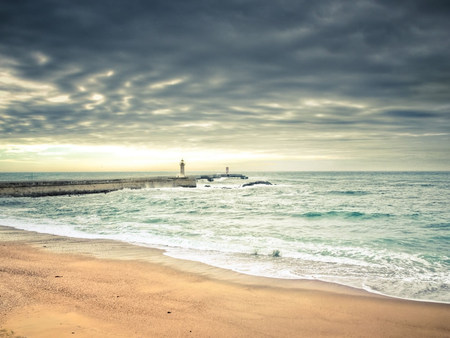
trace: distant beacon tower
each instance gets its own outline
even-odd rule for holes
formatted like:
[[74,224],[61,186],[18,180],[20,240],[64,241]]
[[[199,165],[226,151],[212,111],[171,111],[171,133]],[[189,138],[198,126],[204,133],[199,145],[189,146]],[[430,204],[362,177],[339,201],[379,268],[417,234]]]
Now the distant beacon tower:
[[180,163],[180,172],[179,177],[185,177],[185,164],[183,158]]
[[227,165],[226,170],[226,175],[229,175],[229,168]]

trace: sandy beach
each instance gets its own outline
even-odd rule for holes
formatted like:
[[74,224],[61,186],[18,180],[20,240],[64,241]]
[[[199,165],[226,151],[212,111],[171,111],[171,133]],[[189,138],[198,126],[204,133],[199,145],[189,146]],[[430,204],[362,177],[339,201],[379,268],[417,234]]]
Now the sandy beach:
[[167,258],[159,251],[111,241],[83,240],[39,234],[0,227],[0,337],[221,337],[316,337],[325,336],[368,337],[445,337],[450,335],[450,305],[393,299],[331,284],[307,281],[287,281],[245,276],[198,264]]

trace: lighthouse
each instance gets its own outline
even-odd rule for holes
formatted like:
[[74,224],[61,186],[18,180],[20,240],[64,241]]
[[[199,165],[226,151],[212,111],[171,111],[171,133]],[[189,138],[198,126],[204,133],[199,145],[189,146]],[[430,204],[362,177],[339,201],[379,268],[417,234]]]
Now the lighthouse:
[[179,177],[185,177],[185,164],[183,158],[180,163],[180,172]]

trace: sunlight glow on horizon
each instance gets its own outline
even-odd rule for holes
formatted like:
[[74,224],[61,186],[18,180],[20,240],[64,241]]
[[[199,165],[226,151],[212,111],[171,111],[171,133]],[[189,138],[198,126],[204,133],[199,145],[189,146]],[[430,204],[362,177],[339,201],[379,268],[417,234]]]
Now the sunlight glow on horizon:
[[[131,147],[115,145],[83,145],[63,144],[57,145],[49,144],[16,145],[10,144],[0,148],[0,164],[3,171],[177,171],[179,160],[184,159],[187,164],[187,168],[192,171],[221,170],[226,166],[232,166],[241,170],[291,170],[296,169],[286,163],[290,162],[312,162],[331,161],[343,158],[336,155],[313,155],[309,154],[297,155],[278,154],[262,152],[236,151],[212,149],[207,150],[201,149],[187,150],[179,148],[163,149],[152,149],[141,147]],[[314,168],[310,164],[309,169]]]
[[143,148],[108,145],[93,146],[81,145],[69,145],[37,144],[33,145],[6,145],[0,153],[0,163],[5,171],[21,171],[25,169],[34,170],[55,171],[116,170],[175,170],[181,158],[187,159],[192,170],[210,169],[218,165],[214,163],[231,163],[244,160],[259,160],[264,159],[266,155],[246,152],[223,152],[199,150],[185,151],[181,149],[162,149],[158,150]]

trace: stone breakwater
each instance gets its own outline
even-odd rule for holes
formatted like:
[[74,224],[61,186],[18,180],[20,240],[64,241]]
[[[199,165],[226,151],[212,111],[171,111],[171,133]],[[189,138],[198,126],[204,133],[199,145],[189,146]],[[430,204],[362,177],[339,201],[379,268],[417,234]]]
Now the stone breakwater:
[[196,179],[193,177],[153,177],[149,178],[116,179],[98,180],[82,180],[60,181],[28,181],[0,182],[0,196],[25,197],[53,196],[60,195],[70,195],[100,193],[105,193],[123,189],[161,188],[184,187],[196,187]]

